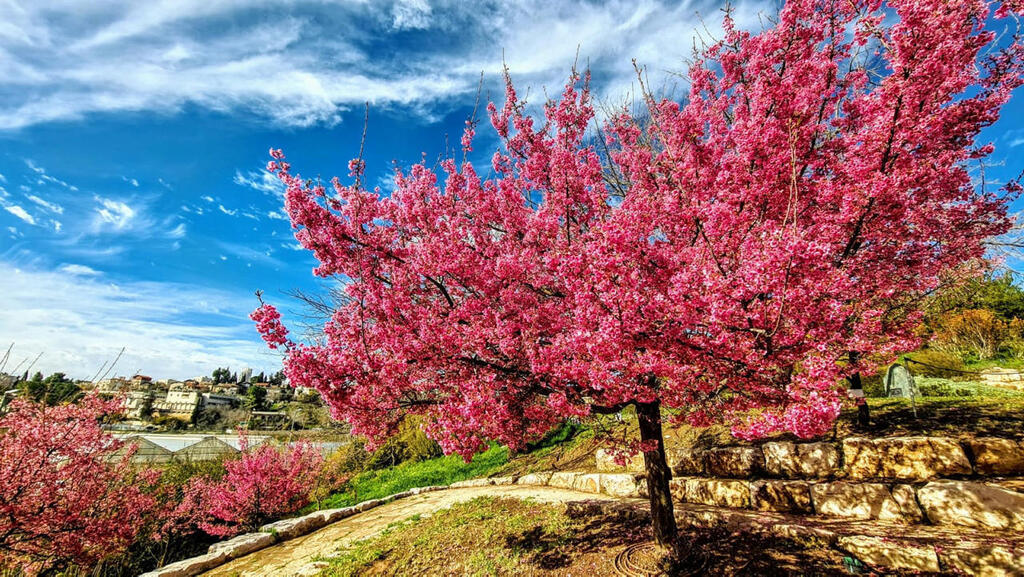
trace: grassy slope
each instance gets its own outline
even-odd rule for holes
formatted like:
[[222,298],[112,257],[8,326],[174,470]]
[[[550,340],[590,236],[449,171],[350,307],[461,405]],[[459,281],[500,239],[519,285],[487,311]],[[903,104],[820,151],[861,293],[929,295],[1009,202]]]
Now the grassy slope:
[[[345,577],[359,575],[574,575],[607,576],[616,575],[613,560],[623,546],[650,541],[650,521],[644,513],[627,507],[603,508],[582,502],[563,505],[541,504],[530,500],[479,498],[428,517],[414,518],[394,526],[378,537],[358,543],[340,557],[330,559],[321,577]],[[681,570],[694,570],[703,575],[790,575],[795,574],[842,575],[843,554],[820,543],[800,543],[783,539],[764,539],[746,533],[703,529],[681,534],[697,553]]]

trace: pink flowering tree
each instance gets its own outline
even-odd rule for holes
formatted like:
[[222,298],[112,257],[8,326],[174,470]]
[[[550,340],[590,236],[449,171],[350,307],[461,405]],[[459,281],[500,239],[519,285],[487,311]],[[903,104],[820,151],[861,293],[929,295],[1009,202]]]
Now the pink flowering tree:
[[[336,416],[375,442],[385,438],[406,413],[423,415],[426,431],[447,451],[469,457],[493,439],[517,450],[564,419],[636,407],[645,459],[656,541],[671,548],[676,536],[661,427],[664,406],[693,424],[730,423],[736,435],[750,438],[784,430],[808,438],[828,430],[843,404],[842,378],[914,345],[918,301],[964,264],[983,256],[985,239],[1008,230],[1005,195],[979,187],[971,178],[971,163],[992,153],[992,146],[976,140],[1021,82],[1022,50],[1015,37],[1000,42],[985,28],[991,6],[985,0],[791,0],[781,9],[775,25],[754,35],[738,29],[727,15],[722,39],[701,51],[689,71],[689,94],[683,103],[646,97],[645,115],[613,114],[598,142],[589,128],[595,116],[586,79],[574,76],[559,98],[544,105],[544,118],[530,117],[509,81],[503,106],[489,106],[490,121],[504,145],[493,155],[493,175],[483,179],[470,162],[444,161],[439,174],[423,163],[397,175],[390,196],[362,187],[363,161],[350,162],[351,185],[334,178],[329,187],[297,176],[277,149],[267,168],[287,185],[286,206],[298,239],[319,261],[316,276],[346,278],[344,296],[316,344],[292,343],[275,308],[265,303],[252,315],[269,346],[287,349],[286,371],[293,384],[317,388]],[[469,122],[461,145],[470,152],[476,126]],[[1001,6],[995,17],[1007,17],[1020,6]]]
[[28,574],[62,569],[74,565],[88,569],[102,559],[125,551],[134,541],[156,502],[145,491],[156,479],[151,471],[133,471],[129,461],[132,451],[101,429],[101,419],[121,410],[119,401],[105,401],[95,396],[88,396],[73,404],[51,407],[30,401],[14,400],[0,423],[0,567],[19,567]]
[[192,480],[186,488],[182,502],[168,516],[164,532],[182,532],[193,526],[213,536],[223,537],[257,529],[261,525],[280,516],[294,512],[309,503],[323,464],[323,455],[310,443],[302,441],[279,447],[271,443],[264,443],[255,447],[249,447],[246,438],[242,436],[243,444],[240,458],[225,462],[225,475],[216,480],[203,477]]

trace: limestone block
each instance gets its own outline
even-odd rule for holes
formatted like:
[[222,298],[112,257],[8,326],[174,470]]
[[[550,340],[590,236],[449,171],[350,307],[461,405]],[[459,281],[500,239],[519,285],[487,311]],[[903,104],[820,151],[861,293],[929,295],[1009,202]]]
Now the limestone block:
[[457,488],[465,488],[487,486],[492,484],[491,480],[486,478],[481,479],[471,479],[460,481],[455,482],[450,485],[450,488],[456,489]]
[[705,473],[704,458],[704,451],[699,449],[689,448],[667,450],[667,461],[675,476],[701,475]]
[[926,480],[949,475],[970,474],[972,469],[960,444],[952,439],[937,437],[895,437],[878,439],[850,438],[843,440],[843,449],[847,478],[853,480],[886,479]]
[[600,480],[600,485],[603,492],[611,496],[618,497],[640,497],[646,495],[646,481],[644,477],[630,473],[620,473],[616,474],[602,474]]
[[260,532],[273,534],[277,536],[278,540],[286,540],[301,536],[320,528],[324,526],[327,521],[327,517],[318,512],[305,516],[277,521],[260,527]]
[[225,553],[228,559],[234,559],[264,548],[274,544],[277,540],[274,534],[258,532],[245,534],[235,537],[227,541],[216,543],[210,546],[209,553],[216,553],[221,552]]
[[344,508],[340,508],[324,510],[320,512],[325,518],[325,524],[330,524],[350,516],[356,513],[355,507],[346,507]]
[[914,543],[895,541],[879,537],[865,536],[840,536],[837,541],[837,546],[853,555],[870,566],[878,568],[886,568],[930,572],[939,572],[940,568],[937,554],[933,547]]
[[841,482],[816,483],[811,485],[811,496],[815,512],[823,516],[854,519],[875,519],[906,523],[913,523],[920,519],[921,514],[915,503],[905,503],[905,490],[900,490],[899,502],[886,485],[877,483],[853,483]]
[[822,443],[769,442],[762,445],[765,470],[769,475],[790,478],[820,478],[829,477],[835,474],[839,467],[839,450],[837,446],[831,443]]
[[575,487],[576,478],[582,474],[578,472],[554,472],[550,478],[548,485],[552,487],[572,489]]
[[642,472],[645,470],[644,457],[642,453],[638,453],[627,459],[625,465],[620,465],[616,463],[611,451],[602,448],[595,451],[595,457],[596,467],[599,472],[621,472],[625,471],[632,472]]
[[976,577],[1024,577],[1024,551],[1015,551],[1007,547],[999,545],[968,544],[952,548],[944,548],[939,551],[939,557],[945,567]]
[[590,493],[598,493],[602,491],[601,482],[602,474],[578,474],[575,479],[572,488],[578,491]]
[[381,499],[373,499],[375,500],[370,500],[360,503],[355,506],[358,512],[363,512],[372,509],[381,505],[385,503],[385,501]]
[[813,512],[809,483],[802,481],[786,481],[764,480],[750,482],[751,504],[752,508],[764,511],[808,514]]
[[974,457],[975,469],[978,474],[991,475],[1024,474],[1024,446],[1019,442],[1007,439],[995,438],[977,438],[968,440],[964,442]]
[[712,449],[705,453],[705,472],[711,476],[733,478],[747,478],[763,469],[763,456],[760,447],[727,447]]
[[553,474],[553,473],[549,471],[545,472],[532,473],[521,476],[517,479],[516,484],[527,485],[535,485],[540,486],[547,485],[551,479]]
[[493,477],[489,479],[492,485],[511,485],[515,483],[517,477],[511,476],[505,476],[501,477]]
[[670,483],[670,489],[674,498],[678,501],[723,507],[742,508],[749,508],[751,499],[749,483],[745,481],[735,480],[692,478],[673,479]]
[[163,567],[140,575],[139,577],[191,577],[217,567],[225,563],[230,560],[225,551],[216,551],[176,562]]
[[413,495],[417,495],[425,493],[434,492],[447,489],[448,486],[429,486],[410,489],[410,493]]
[[901,484],[897,484],[892,487],[890,491],[894,502],[898,507],[898,514],[901,519],[909,523],[921,523],[924,519],[924,515],[917,502],[915,490],[911,485]]
[[917,497],[929,520],[933,523],[941,525],[953,525],[1000,530],[1024,531],[1024,494],[987,484],[970,482],[942,480],[929,483],[917,490]]

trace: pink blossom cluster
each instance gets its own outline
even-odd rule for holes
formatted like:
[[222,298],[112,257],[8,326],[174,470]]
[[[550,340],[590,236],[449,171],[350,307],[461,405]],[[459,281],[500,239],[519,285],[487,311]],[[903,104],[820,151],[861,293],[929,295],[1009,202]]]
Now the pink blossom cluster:
[[[361,186],[362,160],[349,167],[355,183],[309,181],[294,173],[277,149],[268,168],[286,185],[286,206],[298,241],[318,259],[317,276],[346,278],[345,298],[314,345],[288,345],[286,371],[293,384],[316,387],[337,417],[374,440],[387,436],[407,412],[425,416],[426,430],[448,451],[468,456],[492,439],[516,449],[566,418],[637,402],[660,402],[693,423],[729,422],[739,436],[754,437],[785,430],[806,438],[826,432],[842,406],[842,379],[854,371],[866,371],[915,345],[920,300],[943,283],[966,276],[984,252],[984,240],[1007,230],[1006,197],[973,184],[969,166],[994,150],[978,139],[1022,81],[1021,43],[1016,36],[998,44],[986,24],[992,3],[984,0],[870,0],[862,1],[788,0],[772,27],[755,34],[742,30],[726,15],[723,39],[705,48],[688,73],[690,91],[684,103],[645,95],[642,113],[622,110],[597,130],[587,76],[572,75],[560,97],[545,103],[543,117],[531,117],[508,78],[504,104],[488,106],[491,124],[502,143],[485,178],[467,161],[444,160],[437,171],[424,162],[397,173],[390,196]],[[253,316],[271,346],[287,344],[276,310],[265,306]],[[461,145],[470,151],[476,128],[469,123]],[[998,15],[1020,12],[1020,2],[1007,2]]]
[[242,453],[239,458],[225,462],[225,474],[219,479],[200,477],[191,479],[180,502],[168,512],[163,529],[164,534],[183,533],[194,527],[214,536],[225,537],[252,530],[273,519],[298,510],[308,503],[324,461],[322,454],[308,442],[300,441],[282,447],[269,442],[250,448],[243,437]]
[[289,342],[287,338],[288,331],[281,322],[281,315],[272,305],[264,304],[250,314],[250,318],[256,322],[257,329],[261,336],[271,349],[276,349],[280,346],[287,346]]
[[14,400],[0,422],[0,567],[20,567],[27,575],[56,571],[74,565],[89,567],[104,557],[122,552],[134,542],[156,503],[146,490],[157,480],[152,472],[134,472],[129,462],[133,451],[101,429],[101,419],[121,412],[120,403],[89,395],[75,404],[51,407],[24,400]]

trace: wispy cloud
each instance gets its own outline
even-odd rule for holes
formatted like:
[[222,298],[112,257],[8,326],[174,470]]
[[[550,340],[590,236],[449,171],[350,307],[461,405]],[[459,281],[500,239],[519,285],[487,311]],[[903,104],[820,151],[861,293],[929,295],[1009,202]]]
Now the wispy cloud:
[[132,186],[138,188],[140,185],[139,181],[135,178],[129,178],[127,177],[123,176],[121,177],[124,182],[128,183]]
[[[431,119],[474,93],[481,70],[488,74],[488,88],[499,90],[502,54],[518,79],[536,88],[560,86],[577,54],[594,68],[598,94],[631,86],[631,57],[657,71],[681,69],[704,13],[714,33],[719,3],[709,0],[646,0],[597,3],[581,0],[550,2],[544,0],[460,2],[440,0],[359,0],[299,1],[283,4],[266,0],[174,0],[41,3],[28,0],[15,0],[0,31],[0,74],[11,83],[13,96],[0,105],[0,129],[14,129],[42,122],[83,118],[90,113],[145,110],[173,112],[190,103],[213,110],[244,112],[280,125],[335,124],[343,111],[368,101],[383,106],[402,104]],[[775,5],[767,0],[741,0],[735,3],[735,18],[741,27],[758,27],[757,13]]]
[[267,213],[267,217],[274,220],[289,220],[289,217],[277,211],[270,211]]
[[95,197],[98,205],[95,211],[96,215],[94,222],[94,229],[98,231],[105,230],[112,230],[118,232],[125,231],[134,225],[137,217],[137,210],[125,202],[101,197]]
[[37,174],[36,184],[42,185],[48,183],[55,184],[74,192],[79,190],[77,186],[71,184],[65,181],[48,174],[45,168],[39,166],[31,159],[26,159],[25,162],[31,171]]
[[240,171],[236,171],[233,181],[235,184],[253,189],[274,196],[283,195],[285,191],[285,187],[282,181],[273,174],[265,170],[255,171],[248,171],[244,174]]
[[122,375],[140,368],[155,376],[181,378],[208,373],[216,366],[252,366],[259,369],[279,366],[279,361],[262,346],[247,318],[253,297],[184,284],[148,282],[118,282],[85,265],[69,263],[51,271],[22,268],[0,261],[0,293],[4,294],[5,306],[0,309],[0,334],[17,336],[15,359],[44,352],[37,368],[45,373],[61,370],[76,378],[90,378],[103,363],[110,362],[123,345],[127,349],[115,372]]
[[63,207],[55,203],[47,201],[35,195],[27,195],[26,199],[56,214],[63,214],[64,210]]
[[101,272],[88,266],[79,264],[65,264],[60,266],[58,270],[67,274],[79,276],[98,276],[102,274]]
[[19,205],[9,204],[4,206],[5,210],[16,217],[29,224],[33,225],[37,224],[35,218]]
[[232,210],[227,208],[224,205],[220,204],[218,206],[218,210],[223,213],[230,216],[234,216],[238,213],[237,209]]

